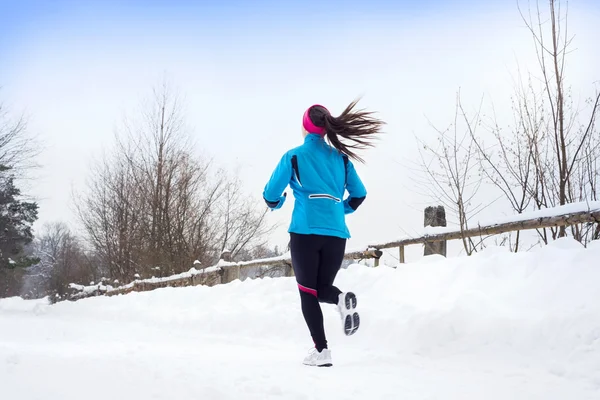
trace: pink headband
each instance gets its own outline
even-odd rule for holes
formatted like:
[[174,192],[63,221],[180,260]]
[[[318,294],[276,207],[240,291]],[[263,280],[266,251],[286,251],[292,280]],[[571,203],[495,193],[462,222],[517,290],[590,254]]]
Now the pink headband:
[[305,130],[309,133],[315,133],[321,135],[325,134],[325,128],[316,126],[311,120],[309,116],[309,112],[311,108],[316,107],[316,106],[324,108],[327,112],[329,112],[325,107],[321,105],[315,104],[308,108],[305,112],[303,116],[303,126]]

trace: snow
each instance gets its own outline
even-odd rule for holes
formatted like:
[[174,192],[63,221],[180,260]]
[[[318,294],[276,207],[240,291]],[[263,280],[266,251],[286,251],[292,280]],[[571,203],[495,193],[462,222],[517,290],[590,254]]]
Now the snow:
[[[127,289],[133,287],[136,282],[141,283],[163,283],[175,281],[182,279],[189,278],[196,275],[218,272],[221,268],[220,263],[219,265],[198,270],[196,268],[192,267],[189,271],[182,273],[165,277],[158,278],[154,276],[146,279],[136,279],[135,281],[128,284],[116,287],[113,287],[109,285],[95,285],[85,286],[73,283],[69,284],[69,287],[80,293],[75,293],[74,297],[77,298],[83,295],[93,293],[97,291],[108,292],[120,289]],[[136,278],[139,278],[139,274],[135,274]],[[115,280],[115,284],[120,281]],[[228,263],[234,265],[236,263]]]
[[31,312],[42,307],[44,310],[49,303],[47,298],[32,300],[24,300],[19,297],[14,297],[10,298],[0,299],[0,318],[9,313],[14,312]]
[[69,288],[73,289],[77,291],[78,291],[77,296],[80,296],[89,294],[100,291],[101,292],[106,292],[114,289],[113,288],[113,287],[109,285],[105,285],[101,284],[86,286],[85,286],[72,283],[70,285],[69,283]]
[[369,268],[355,264],[341,271],[336,282],[340,288],[357,292],[363,325],[355,336],[344,337],[335,307],[323,304],[326,329],[335,367],[326,369],[306,367],[300,363],[312,344],[300,310],[299,297],[293,278],[267,278],[233,282],[227,285],[168,288],[111,297],[97,297],[51,305],[44,300],[0,299],[0,386],[3,399],[147,399],[381,399],[428,400],[434,399],[489,400],[596,400],[600,398],[600,279],[600,244],[592,242],[587,248],[563,238],[544,248],[514,254],[501,247],[491,247],[470,257],[425,257],[420,261],[391,268]]
[[280,256],[253,260],[237,262],[230,262],[220,259],[216,266],[219,267],[225,267],[238,266],[242,267],[247,266],[254,265],[258,266],[262,264],[266,264],[274,262],[285,261],[289,260],[290,256],[289,252],[285,254]]
[[254,260],[235,263],[232,264],[237,265],[238,265],[242,267],[244,266],[253,265],[259,265],[262,263],[269,263],[290,260],[291,254],[289,251],[279,256],[272,257]]
[[[262,262],[266,264],[268,263],[289,260],[290,254],[288,253],[280,256],[243,262],[228,262],[221,259],[215,266],[204,268],[199,270],[193,267],[188,271],[183,273],[158,278],[153,276],[153,277],[145,279],[136,279],[134,282],[114,288],[110,286],[100,286],[92,284],[89,286],[85,286],[73,283],[68,286],[76,291],[82,292],[74,295],[77,298],[83,295],[95,292],[99,290],[108,292],[119,289],[125,289],[133,287],[135,282],[142,283],[164,283],[192,277],[198,275],[218,272],[223,268],[238,266],[242,267],[252,265],[260,266]],[[139,278],[138,273],[135,278]]]
[[212,267],[208,267],[198,271],[197,269],[195,272],[192,273],[195,275],[204,273],[205,274],[217,272],[221,269],[219,266],[214,266]]
[[216,267],[211,267],[201,270],[197,270],[196,268],[192,268],[187,272],[182,273],[165,277],[158,278],[154,277],[147,279],[142,280],[138,280],[138,282],[151,283],[159,283],[172,281],[181,279],[186,278],[190,278],[195,275],[212,272],[216,272],[220,269]]

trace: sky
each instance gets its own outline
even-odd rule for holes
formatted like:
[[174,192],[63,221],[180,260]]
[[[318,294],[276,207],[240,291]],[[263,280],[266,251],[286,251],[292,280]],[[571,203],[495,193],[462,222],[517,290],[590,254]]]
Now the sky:
[[[42,167],[28,190],[41,204],[37,229],[47,222],[61,220],[77,225],[72,205],[72,190],[82,190],[92,162],[114,143],[114,131],[126,115],[134,115],[165,75],[184,98],[186,122],[201,150],[227,169],[239,171],[245,190],[260,202],[265,183],[283,153],[301,143],[300,124],[303,111],[313,103],[324,104],[335,114],[360,95],[362,107],[375,111],[387,123],[384,136],[376,148],[363,153],[366,163],[356,167],[370,194],[357,213],[347,217],[352,236],[348,247],[357,247],[421,233],[424,207],[437,204],[414,187],[414,171],[420,140],[434,140],[433,126],[443,128],[452,123],[456,93],[460,88],[463,104],[471,111],[478,107],[483,97],[487,108],[493,105],[501,122],[510,120],[510,97],[517,68],[535,71],[535,57],[530,36],[520,18],[516,1],[382,1],[226,1],[204,2],[182,1],[0,1],[0,99],[16,113],[23,113],[29,118],[29,129],[45,145],[38,161]],[[574,97],[582,103],[600,79],[600,56],[597,51],[600,5],[597,1],[570,1],[570,30],[576,35],[568,73]],[[281,225],[269,235],[271,245],[287,246],[287,229],[292,209],[290,202],[282,210],[268,214],[269,222]],[[499,206],[488,211],[488,216],[511,212]],[[409,256],[422,250],[414,245]]]

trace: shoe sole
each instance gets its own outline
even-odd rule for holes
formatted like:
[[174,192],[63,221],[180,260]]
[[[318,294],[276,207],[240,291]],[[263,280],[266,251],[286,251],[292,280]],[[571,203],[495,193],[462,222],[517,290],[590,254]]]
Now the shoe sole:
[[344,332],[346,336],[350,336],[354,334],[358,329],[360,325],[360,319],[359,315],[355,310],[357,306],[357,299],[354,293],[350,292],[345,294],[344,303],[344,309],[342,310],[345,314],[344,319]]
[[351,309],[355,309],[357,306],[357,299],[354,293],[351,292],[347,292],[345,298],[345,303],[346,309],[350,310]]
[[302,364],[306,366],[317,367],[331,367],[334,365],[330,362],[322,364],[316,364],[304,363]]
[[313,367],[320,367],[318,368],[325,367],[331,367],[334,365],[331,363],[328,363],[320,365],[312,364],[304,364],[302,365]]

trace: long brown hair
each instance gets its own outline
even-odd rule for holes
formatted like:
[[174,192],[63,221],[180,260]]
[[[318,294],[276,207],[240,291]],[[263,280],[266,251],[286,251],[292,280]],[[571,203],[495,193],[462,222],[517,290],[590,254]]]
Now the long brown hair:
[[[359,100],[357,99],[348,105],[344,111],[337,117],[333,117],[326,109],[320,106],[314,106],[309,111],[309,117],[316,126],[325,128],[327,138],[332,146],[342,153],[353,159],[364,163],[364,161],[355,151],[375,146],[372,142],[376,139],[374,135],[381,132],[380,130],[384,122],[372,116],[373,112],[369,112],[364,110],[354,110]],[[345,143],[342,139],[349,142]]]

